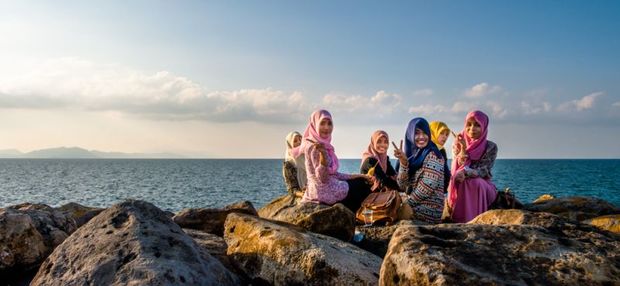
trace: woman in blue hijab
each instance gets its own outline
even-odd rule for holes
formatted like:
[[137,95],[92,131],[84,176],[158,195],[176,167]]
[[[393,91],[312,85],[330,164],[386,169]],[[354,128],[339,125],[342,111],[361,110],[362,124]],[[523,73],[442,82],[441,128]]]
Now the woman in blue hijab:
[[395,146],[394,154],[398,161],[396,167],[398,174],[397,180],[400,188],[406,191],[408,195],[407,201],[413,210],[413,222],[433,224],[440,223],[444,205],[444,173],[447,169],[446,162],[438,148],[431,140],[431,133],[429,123],[423,118],[418,117],[411,120],[408,125],[405,135],[405,144],[404,149],[401,140],[400,148]]

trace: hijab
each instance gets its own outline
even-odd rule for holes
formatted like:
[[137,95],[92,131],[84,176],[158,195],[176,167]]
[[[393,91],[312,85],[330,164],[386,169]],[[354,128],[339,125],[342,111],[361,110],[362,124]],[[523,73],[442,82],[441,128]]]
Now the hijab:
[[443,122],[437,121],[431,121],[430,124],[431,135],[431,139],[435,144],[438,148],[440,150],[444,149],[443,145],[439,144],[438,138],[441,133],[445,131],[450,132],[450,130],[447,125]]
[[305,157],[303,153],[299,152],[300,146],[293,147],[293,142],[296,136],[303,136],[298,132],[294,131],[289,133],[286,137],[286,147],[287,147],[285,155],[285,161],[289,161],[294,165],[297,170],[297,179],[298,183],[301,188],[305,187],[307,185],[307,181],[305,165]]
[[300,148],[305,154],[310,147],[315,144],[309,141],[309,140],[313,141],[317,143],[321,143],[325,148],[329,157],[330,164],[328,167],[330,174],[336,174],[339,166],[339,162],[337,156],[336,156],[334,147],[331,144],[331,134],[326,138],[321,138],[319,132],[320,122],[324,119],[329,119],[333,122],[331,114],[326,110],[316,110],[311,114],[309,122],[303,134],[302,144],[301,144]]
[[[440,158],[442,158],[442,154],[432,140],[430,140],[431,136],[430,127],[427,121],[423,118],[418,117],[411,120],[408,125],[405,135],[404,151],[407,157],[408,162],[409,174],[411,177],[420,168],[429,152],[434,152]],[[416,129],[419,129],[427,135],[429,139],[427,145],[423,148],[418,148],[415,143],[415,133]],[[397,162],[397,171],[400,166],[399,162]]]
[[389,143],[389,138],[387,133],[382,130],[378,130],[372,133],[370,143],[367,148],[362,155],[362,163],[368,158],[374,158],[378,160],[379,164],[383,171],[383,172],[387,173],[387,153],[382,154],[377,151],[376,146],[377,142],[381,137],[385,137]]
[[[480,160],[486,150],[489,119],[487,115],[481,111],[476,110],[468,113],[466,117],[463,130],[460,134],[464,139],[466,143],[466,151],[468,156],[463,165],[457,166],[457,160],[455,157],[452,161],[452,174],[456,174],[459,171],[470,165],[472,160],[475,161]],[[468,133],[466,132],[467,122],[471,117],[481,126],[481,134],[480,138],[476,139],[469,137]],[[450,180],[448,201],[449,205],[453,206],[457,198],[457,193],[454,176]]]

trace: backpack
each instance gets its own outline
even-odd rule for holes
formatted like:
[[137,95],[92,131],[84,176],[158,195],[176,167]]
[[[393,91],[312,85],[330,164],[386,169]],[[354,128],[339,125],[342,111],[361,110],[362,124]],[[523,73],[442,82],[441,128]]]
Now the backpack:
[[398,211],[402,203],[400,195],[396,190],[386,190],[382,192],[374,192],[367,196],[356,213],[356,221],[367,226],[370,225],[381,224],[390,225],[394,223],[398,220]]

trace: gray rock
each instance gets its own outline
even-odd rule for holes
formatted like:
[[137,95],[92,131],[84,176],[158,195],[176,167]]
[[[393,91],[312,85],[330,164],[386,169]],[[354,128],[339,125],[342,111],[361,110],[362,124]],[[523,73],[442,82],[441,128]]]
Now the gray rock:
[[236,285],[240,282],[235,275],[230,272],[215,258],[202,254],[195,242],[188,236],[161,210],[149,203],[141,201],[129,200],[106,209],[75,232],[53,251],[41,266],[31,285],[177,285],[181,284],[196,285]]
[[[549,230],[541,226],[510,224],[495,225],[473,224],[450,224],[427,226],[418,226],[411,224],[403,224],[394,233],[381,269],[380,285],[573,285],[616,285],[620,279],[620,256],[616,250],[620,245],[620,240],[611,233],[599,233],[590,228],[583,228],[578,225],[568,224],[554,230]],[[540,224],[533,219],[534,224]]]
[[200,230],[204,232],[211,233],[219,236],[223,236],[223,226],[227,215],[231,213],[243,213],[257,216],[257,212],[251,203],[247,201],[243,201],[227,206],[222,209],[208,209],[204,208],[190,209],[184,209],[173,217],[174,222],[183,228]]
[[85,206],[79,204],[74,202],[71,202],[55,209],[63,213],[64,214],[69,216],[74,219],[77,227],[80,227],[105,209]]
[[554,198],[543,200],[538,200],[531,204],[526,204],[523,209],[536,212],[543,212],[552,213],[574,221],[580,221],[600,216],[614,214],[620,214],[620,209],[613,205],[603,200],[596,198],[575,196],[571,197]]
[[309,231],[326,235],[340,239],[344,241],[350,241],[353,236],[355,229],[355,214],[341,204],[336,204],[332,206],[312,203],[301,203],[299,199],[289,195],[286,195],[276,199],[260,209],[258,213],[260,217],[268,219],[286,222],[299,226]]
[[353,245],[331,237],[306,231],[300,228],[289,225],[242,214],[230,214],[226,220],[224,237],[228,245],[228,255],[232,257],[251,280],[252,284],[283,285],[376,285],[381,262],[380,258]]

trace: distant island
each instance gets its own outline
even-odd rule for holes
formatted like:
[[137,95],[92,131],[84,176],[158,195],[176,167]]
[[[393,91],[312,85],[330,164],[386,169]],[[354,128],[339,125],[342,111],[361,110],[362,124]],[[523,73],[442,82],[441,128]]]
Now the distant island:
[[133,153],[111,152],[105,152],[94,150],[88,150],[78,147],[59,147],[57,148],[51,148],[36,150],[24,153],[15,149],[10,149],[0,150],[0,158],[7,159],[7,158],[16,159],[152,159],[161,159],[184,158],[186,157],[177,154],[167,153]]

